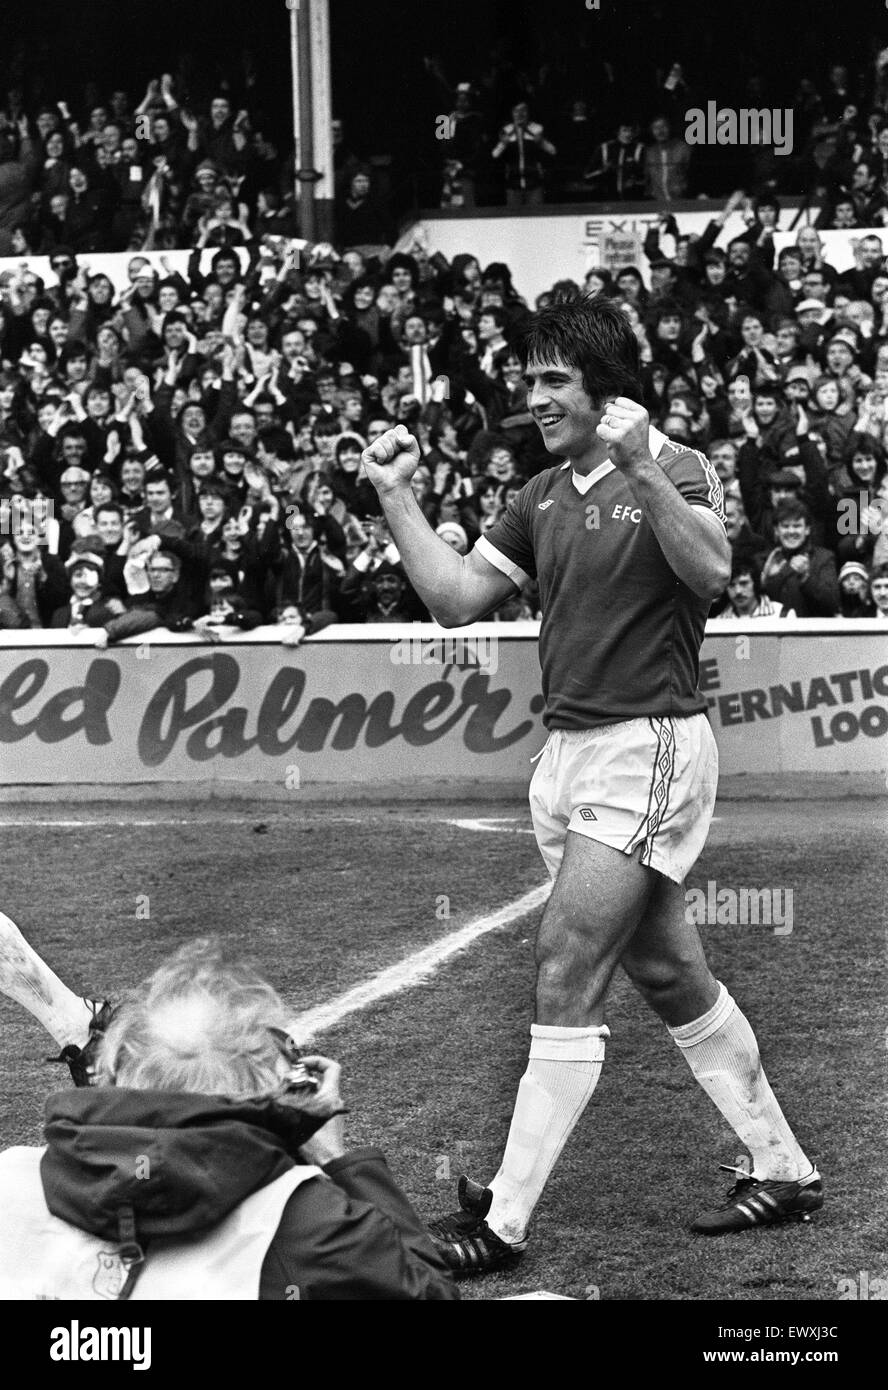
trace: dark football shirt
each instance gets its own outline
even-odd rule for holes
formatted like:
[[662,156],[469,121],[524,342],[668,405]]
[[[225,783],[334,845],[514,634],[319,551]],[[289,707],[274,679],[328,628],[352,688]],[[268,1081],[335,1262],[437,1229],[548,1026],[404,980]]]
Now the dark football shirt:
[[[607,461],[576,483],[570,461],[533,477],[475,546],[479,553],[520,587],[529,576],[539,581],[542,616],[539,645],[546,728],[584,729],[627,719],[651,716],[687,717],[707,708],[697,687],[700,649],[710,604],[677,579],[623,474]],[[708,511],[724,527],[723,489],[714,468],[704,456],[650,429],[650,453],[690,506]]]

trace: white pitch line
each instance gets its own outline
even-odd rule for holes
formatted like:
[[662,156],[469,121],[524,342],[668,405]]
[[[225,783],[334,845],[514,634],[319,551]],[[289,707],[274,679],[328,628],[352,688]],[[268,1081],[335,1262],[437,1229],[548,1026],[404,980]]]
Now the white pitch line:
[[300,1014],[287,1026],[299,1043],[331,1028],[348,1016],[389,996],[411,988],[430,975],[446,960],[464,950],[480,937],[508,926],[543,905],[549,897],[552,885],[547,881],[488,915],[480,917],[406,957],[357,986],[321,1005]]
[[[533,830],[528,827],[514,824],[514,818],[480,818],[476,819],[464,818],[443,818],[443,823],[451,825],[461,829],[494,833],[515,833],[534,834]],[[499,821],[511,821],[507,824],[495,823]]]

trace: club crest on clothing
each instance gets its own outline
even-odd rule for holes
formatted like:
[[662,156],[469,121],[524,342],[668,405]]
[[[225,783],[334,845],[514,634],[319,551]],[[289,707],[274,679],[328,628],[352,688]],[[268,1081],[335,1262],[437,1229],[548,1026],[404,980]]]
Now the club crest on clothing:
[[127,1278],[127,1270],[119,1253],[112,1250],[100,1250],[97,1257],[98,1266],[91,1285],[98,1296],[109,1300],[118,1300]]

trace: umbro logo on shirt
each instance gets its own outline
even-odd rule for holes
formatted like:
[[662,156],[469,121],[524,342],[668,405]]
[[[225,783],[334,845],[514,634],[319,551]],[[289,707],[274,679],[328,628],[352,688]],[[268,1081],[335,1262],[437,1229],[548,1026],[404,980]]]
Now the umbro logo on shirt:
[[538,505],[538,509],[544,511],[554,503],[554,499],[551,498],[539,504]]
[[597,817],[591,809],[587,807],[583,807],[579,809],[579,814],[581,818],[587,821],[597,821]]

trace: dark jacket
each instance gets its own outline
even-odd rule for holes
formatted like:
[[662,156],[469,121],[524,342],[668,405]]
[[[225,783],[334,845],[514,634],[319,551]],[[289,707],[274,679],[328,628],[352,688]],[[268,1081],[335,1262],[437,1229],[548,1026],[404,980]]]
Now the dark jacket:
[[791,557],[778,547],[766,560],[762,576],[762,589],[769,597],[795,611],[797,617],[833,617],[839,612],[839,591],[834,556],[823,547],[809,546],[798,554],[806,554],[810,566],[807,578],[803,580],[790,566]]
[[[120,1206],[132,1203],[137,1235],[150,1265],[152,1240],[163,1237],[189,1240],[211,1230],[250,1195],[274,1181],[301,1159],[293,1137],[297,1113],[267,1102],[232,1102],[219,1097],[97,1087],[56,1093],[46,1101],[48,1151],[40,1165],[45,1199],[52,1214],[101,1238],[117,1239]],[[329,1181],[309,1179],[290,1196],[262,1266],[259,1301],[284,1301],[295,1285],[301,1301],[456,1300],[459,1293],[408,1201],[395,1182],[379,1149],[355,1150],[324,1166]],[[132,1183],[133,1160],[139,1155],[151,1154],[151,1182]]]

